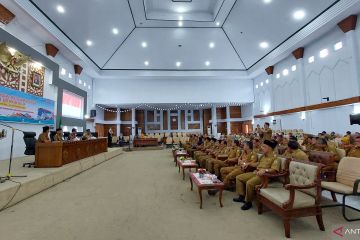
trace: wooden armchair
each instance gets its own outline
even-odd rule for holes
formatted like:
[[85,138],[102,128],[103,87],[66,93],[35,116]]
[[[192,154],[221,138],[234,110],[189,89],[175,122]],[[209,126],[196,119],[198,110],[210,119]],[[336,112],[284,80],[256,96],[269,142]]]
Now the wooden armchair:
[[333,207],[342,206],[342,211],[343,217],[348,221],[356,221],[360,220],[360,218],[355,218],[351,219],[346,216],[345,208],[350,208],[360,213],[360,209],[357,209],[351,206],[346,205],[346,196],[360,196],[360,189],[359,185],[360,181],[360,158],[350,157],[343,157],[340,162],[336,174],[336,178],[331,181],[322,181],[321,186],[323,190],[331,191],[330,192],[334,200],[336,201],[335,193],[343,195],[342,202],[341,204],[324,205],[321,207]]
[[314,215],[316,216],[319,228],[323,231],[325,230],[322,218],[322,211],[320,205],[321,192],[320,173],[321,165],[314,163],[307,163],[295,160],[292,160],[289,165],[289,171],[281,173],[284,176],[288,175],[290,184],[286,184],[285,187],[270,187],[267,183],[272,175],[268,174],[262,176],[262,184],[257,190],[257,197],[258,213],[262,214],[264,205],[269,208],[282,217],[284,224],[286,238],[290,238],[290,219]]
[[324,180],[330,179],[334,179],[336,173],[337,165],[335,161],[335,154],[331,152],[314,151],[310,151],[309,154],[309,160],[312,162],[323,164],[323,166],[321,170],[321,179]]

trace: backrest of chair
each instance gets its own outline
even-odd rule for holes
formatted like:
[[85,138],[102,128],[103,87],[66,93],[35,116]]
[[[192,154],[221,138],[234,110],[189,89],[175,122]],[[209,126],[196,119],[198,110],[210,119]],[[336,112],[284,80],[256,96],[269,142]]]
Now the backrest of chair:
[[[304,186],[302,185],[307,185],[315,183],[320,183],[320,169],[319,165],[315,164],[307,163],[299,161],[294,160],[290,162],[289,169],[289,176],[290,184]],[[302,191],[315,197],[318,197],[319,192],[314,186],[314,188],[302,190]]]
[[335,153],[330,152],[314,151],[310,151],[309,156],[309,160],[312,162],[321,163],[325,165],[328,165],[334,162],[335,161],[334,154]]
[[[336,180],[338,182],[348,186],[353,187],[355,180],[360,178],[360,158],[350,157],[345,157],[340,160],[337,171]],[[360,186],[359,189],[357,190],[360,190]]]

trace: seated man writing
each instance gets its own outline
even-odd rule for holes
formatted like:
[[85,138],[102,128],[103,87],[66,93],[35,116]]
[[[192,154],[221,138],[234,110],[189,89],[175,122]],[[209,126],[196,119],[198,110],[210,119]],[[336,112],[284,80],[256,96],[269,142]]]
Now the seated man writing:
[[280,162],[277,157],[274,153],[274,149],[276,148],[277,142],[273,140],[265,140],[261,147],[262,149],[263,155],[260,159],[257,165],[257,169],[255,171],[241,174],[236,177],[236,192],[238,195],[238,197],[233,199],[233,201],[238,202],[244,202],[244,205],[240,208],[243,210],[249,210],[252,206],[252,202],[254,197],[256,184],[257,185],[261,184],[261,176],[266,173],[277,173],[280,169]]

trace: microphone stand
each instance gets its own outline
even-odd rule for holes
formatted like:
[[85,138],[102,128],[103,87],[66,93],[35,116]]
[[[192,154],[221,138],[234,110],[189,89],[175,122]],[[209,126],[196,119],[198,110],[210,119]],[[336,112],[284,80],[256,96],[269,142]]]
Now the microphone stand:
[[12,166],[13,151],[14,139],[14,135],[16,130],[22,132],[24,132],[23,131],[10,126],[1,122],[0,121],[0,125],[3,126],[8,127],[6,128],[11,128],[12,132],[11,144],[10,157],[9,161],[8,172],[6,176],[4,177],[0,177],[0,183],[3,183],[7,181],[11,180],[12,177],[28,177],[24,175],[22,176],[12,176],[11,170]]

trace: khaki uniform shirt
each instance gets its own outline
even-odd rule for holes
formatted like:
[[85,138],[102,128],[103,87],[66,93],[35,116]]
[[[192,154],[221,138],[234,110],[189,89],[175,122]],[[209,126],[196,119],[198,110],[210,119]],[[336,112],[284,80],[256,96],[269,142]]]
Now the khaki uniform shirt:
[[239,157],[237,155],[237,153],[241,150],[237,147],[234,147],[230,148],[230,149],[228,153],[228,158],[231,159]]
[[289,157],[300,160],[305,161],[309,161],[308,157],[306,153],[299,149],[296,150],[291,153],[288,152],[288,154],[284,154],[285,157]]
[[89,140],[90,138],[91,140],[92,135],[85,132],[83,135],[83,139]]
[[54,139],[54,141],[61,141],[59,142],[63,141],[62,135],[58,134],[55,134]]
[[41,133],[38,138],[38,142],[43,143],[50,141],[50,139],[48,135],[49,134]]
[[267,129],[267,130],[263,132],[263,140],[271,140],[272,138],[272,129],[268,128],[270,129]]
[[263,169],[273,169],[277,171],[279,171],[280,170],[281,162],[278,160],[276,155],[272,152],[267,155],[268,156],[264,155],[260,158],[259,163],[257,167],[258,170]]
[[245,162],[246,163],[256,163],[257,161],[257,153],[253,151],[249,153],[246,153],[244,150],[240,157],[238,161],[238,165],[240,165]]
[[354,146],[348,151],[348,152],[347,156],[351,157],[355,157],[360,158],[360,147]]

